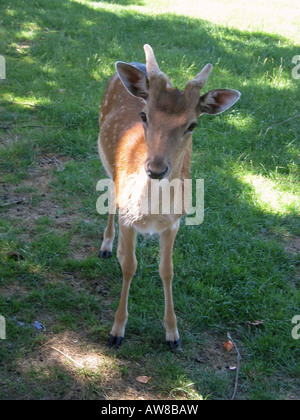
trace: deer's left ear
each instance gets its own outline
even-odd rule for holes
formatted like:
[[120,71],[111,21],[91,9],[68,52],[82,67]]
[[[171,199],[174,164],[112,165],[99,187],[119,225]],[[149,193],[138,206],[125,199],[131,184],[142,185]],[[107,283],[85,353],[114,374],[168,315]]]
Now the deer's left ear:
[[221,113],[225,111],[231,107],[231,106],[237,102],[241,95],[239,91],[228,89],[216,89],[218,90],[213,90],[200,97],[198,105],[198,110],[200,115],[203,114],[209,114],[216,115]]
[[116,68],[118,75],[124,86],[128,91],[130,93],[134,96],[144,99],[146,101],[148,97],[149,89],[149,81],[146,73],[141,70],[133,65],[122,62],[116,62]]

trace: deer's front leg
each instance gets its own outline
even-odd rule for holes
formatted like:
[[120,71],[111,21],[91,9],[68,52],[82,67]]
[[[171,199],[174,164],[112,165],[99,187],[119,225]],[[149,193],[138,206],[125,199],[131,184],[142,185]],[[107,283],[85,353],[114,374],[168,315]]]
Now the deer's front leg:
[[115,229],[114,225],[115,219],[115,214],[109,214],[107,227],[106,228],[104,234],[103,242],[101,248],[99,256],[101,258],[110,258],[112,255],[113,244],[115,235]]
[[161,259],[159,269],[160,275],[163,281],[165,300],[165,312],[164,321],[166,332],[166,339],[172,351],[176,348],[181,348],[178,330],[177,329],[177,321],[174,309],[172,293],[173,267],[172,254],[175,240],[179,227],[179,221],[170,228],[161,233],[160,237],[161,255]]
[[111,331],[109,343],[110,348],[114,345],[117,350],[124,337],[125,331],[125,327],[128,317],[128,298],[131,281],[136,271],[137,266],[137,262],[135,254],[136,232],[134,228],[125,226],[122,223],[120,217],[119,245],[118,246],[118,257],[121,267],[123,275],[123,284],[119,306],[116,312],[114,324]]

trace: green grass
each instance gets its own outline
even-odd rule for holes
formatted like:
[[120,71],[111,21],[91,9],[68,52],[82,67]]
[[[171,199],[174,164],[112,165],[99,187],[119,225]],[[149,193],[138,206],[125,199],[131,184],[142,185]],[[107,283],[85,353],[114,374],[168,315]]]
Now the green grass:
[[[222,345],[229,331],[239,347],[242,357],[237,397],[241,399],[299,399],[299,341],[292,338],[292,318],[300,312],[299,279],[299,118],[288,120],[300,113],[300,82],[292,78],[292,58],[299,53],[299,4],[269,0],[262,5],[258,2],[211,1],[201,9],[197,0],[180,1],[156,0],[149,2],[137,0],[91,2],[87,0],[15,1],[2,0],[0,52],[5,58],[7,79],[0,82],[0,214],[0,312],[7,320],[7,339],[0,342],[0,399],[54,398],[93,399],[120,398],[229,399],[233,391],[236,373],[225,368],[236,364],[236,353],[227,354]],[[143,43],[152,44],[162,69],[180,89],[209,61],[215,66],[206,88],[233,88],[242,92],[242,98],[228,113],[215,117],[203,116],[195,133],[192,177],[205,179],[205,221],[200,227],[181,226],[174,251],[174,298],[184,352],[172,355],[165,344],[162,323],[164,308],[163,290],[158,273],[159,252],[157,238],[138,238],[137,256],[139,267],[131,288],[126,339],[117,353],[108,351],[106,344],[120,292],[121,273],[116,257],[108,261],[98,260],[97,255],[106,219],[96,213],[96,183],[105,174],[97,155],[98,109],[107,83],[114,70],[114,61],[144,61]],[[151,376],[149,383],[142,387],[135,379],[139,375]],[[32,325],[38,319],[46,328],[40,333]],[[25,202],[2,206],[24,198]],[[57,162],[64,166],[61,172]]]

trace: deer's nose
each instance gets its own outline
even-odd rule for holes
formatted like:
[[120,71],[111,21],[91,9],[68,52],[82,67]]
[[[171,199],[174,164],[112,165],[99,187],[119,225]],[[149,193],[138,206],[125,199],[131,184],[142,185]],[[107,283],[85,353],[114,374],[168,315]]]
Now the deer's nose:
[[160,172],[154,172],[150,169],[148,169],[147,174],[151,179],[159,179],[159,180],[164,178],[168,171],[168,169],[167,167],[164,171]]
[[149,178],[152,179],[161,179],[165,178],[168,173],[170,169],[170,166],[165,162],[161,162],[159,165],[155,162],[151,163],[150,161],[146,166],[146,172]]

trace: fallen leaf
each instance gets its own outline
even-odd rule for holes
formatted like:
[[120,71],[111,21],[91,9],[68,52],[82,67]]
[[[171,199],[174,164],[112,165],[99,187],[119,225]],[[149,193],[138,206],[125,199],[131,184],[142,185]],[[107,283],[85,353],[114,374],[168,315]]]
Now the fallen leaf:
[[91,252],[95,252],[96,248],[94,247],[92,247],[91,250]]
[[223,345],[226,350],[226,351],[230,352],[234,347],[233,343],[229,340],[229,342],[228,340],[225,344],[224,342]]
[[143,383],[145,384],[149,382],[151,378],[152,377],[144,376],[140,376],[136,378],[136,381],[140,382],[138,383]]

